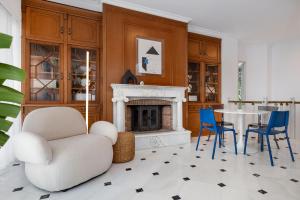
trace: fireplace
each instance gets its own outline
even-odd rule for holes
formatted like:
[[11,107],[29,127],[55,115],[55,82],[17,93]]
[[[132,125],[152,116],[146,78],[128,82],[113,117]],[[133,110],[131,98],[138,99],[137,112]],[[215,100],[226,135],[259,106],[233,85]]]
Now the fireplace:
[[183,129],[182,117],[183,103],[185,100],[185,87],[167,86],[143,85],[117,84],[112,84],[113,94],[112,103],[113,101],[113,121],[119,131],[131,131],[135,133],[136,145],[136,149],[142,149],[160,147],[179,144],[185,144],[190,142],[190,131]]

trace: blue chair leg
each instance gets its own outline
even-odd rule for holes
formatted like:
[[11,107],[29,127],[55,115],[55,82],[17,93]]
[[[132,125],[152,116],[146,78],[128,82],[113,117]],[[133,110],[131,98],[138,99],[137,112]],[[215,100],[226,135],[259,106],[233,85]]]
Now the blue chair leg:
[[197,151],[199,146],[200,140],[200,138],[202,134],[202,127],[200,124],[200,130],[198,138],[196,147],[196,151]]
[[222,131],[218,134],[219,136],[219,148],[221,148],[222,144]]
[[264,141],[263,134],[259,134],[260,139],[261,151],[262,153],[264,150]]
[[215,135],[213,150],[212,159],[214,159],[216,147],[216,145],[218,137],[218,133],[216,133],[216,137]]
[[237,148],[236,135],[235,130],[233,130],[234,143],[235,153],[237,156]]
[[225,147],[225,131],[223,129],[222,134],[222,146]]
[[269,135],[266,135],[267,144],[269,153],[270,161],[271,161],[271,165],[274,166],[272,153],[269,139]]
[[249,131],[248,129],[246,132],[244,146],[244,154],[246,154],[247,143],[248,139]]
[[206,141],[210,141],[211,134],[210,131],[208,137]]
[[286,139],[288,144],[289,150],[291,155],[292,161],[295,161],[292,149],[290,143],[289,138],[287,132],[286,133]]

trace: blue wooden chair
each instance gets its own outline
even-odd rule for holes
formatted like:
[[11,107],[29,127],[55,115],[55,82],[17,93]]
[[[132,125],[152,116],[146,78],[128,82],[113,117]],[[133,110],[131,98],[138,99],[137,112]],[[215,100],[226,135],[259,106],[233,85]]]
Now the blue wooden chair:
[[214,145],[213,150],[212,159],[214,159],[215,152],[217,141],[218,137],[219,139],[219,147],[221,147],[222,141],[222,133],[228,132],[229,131],[233,132],[234,139],[234,143],[235,153],[237,155],[236,136],[235,130],[234,129],[226,128],[227,127],[217,125],[217,122],[216,122],[213,109],[209,109],[200,109],[200,132],[198,138],[196,149],[197,152],[200,142],[200,138],[202,134],[203,129],[206,129],[210,131],[211,132],[215,133]]
[[[251,132],[258,133],[260,138],[261,144],[261,151],[265,150],[264,149],[263,137],[265,136],[266,137],[269,154],[271,165],[274,166],[274,165],[270,143],[269,137],[271,134],[271,136],[279,134],[285,134],[292,161],[294,161],[294,158],[289,139],[288,134],[289,111],[272,111],[268,125],[266,128],[248,128],[246,131],[245,139],[244,154],[246,154],[247,143],[248,139],[249,132]],[[279,130],[275,128],[284,128],[281,130]]]

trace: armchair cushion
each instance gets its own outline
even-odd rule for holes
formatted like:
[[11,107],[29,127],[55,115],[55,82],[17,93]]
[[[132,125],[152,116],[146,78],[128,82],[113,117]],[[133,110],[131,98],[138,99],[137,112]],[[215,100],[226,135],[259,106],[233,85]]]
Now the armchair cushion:
[[17,158],[22,161],[34,164],[49,164],[52,159],[52,151],[50,146],[48,142],[42,137],[37,134],[36,134],[29,132],[21,132],[14,137],[13,145],[14,147],[14,151]]
[[112,144],[115,144],[117,140],[118,134],[117,128],[111,123],[106,121],[96,121],[98,122],[93,123],[91,127],[89,132],[93,134],[100,134],[108,138],[112,141]]

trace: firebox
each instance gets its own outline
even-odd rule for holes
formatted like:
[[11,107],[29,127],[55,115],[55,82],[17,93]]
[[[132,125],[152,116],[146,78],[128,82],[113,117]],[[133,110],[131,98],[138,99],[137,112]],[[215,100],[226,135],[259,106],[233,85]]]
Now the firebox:
[[162,107],[164,106],[158,105],[133,105],[135,106],[130,106],[131,110],[131,125],[132,131],[139,131],[137,132],[146,131],[153,131],[162,129]]

